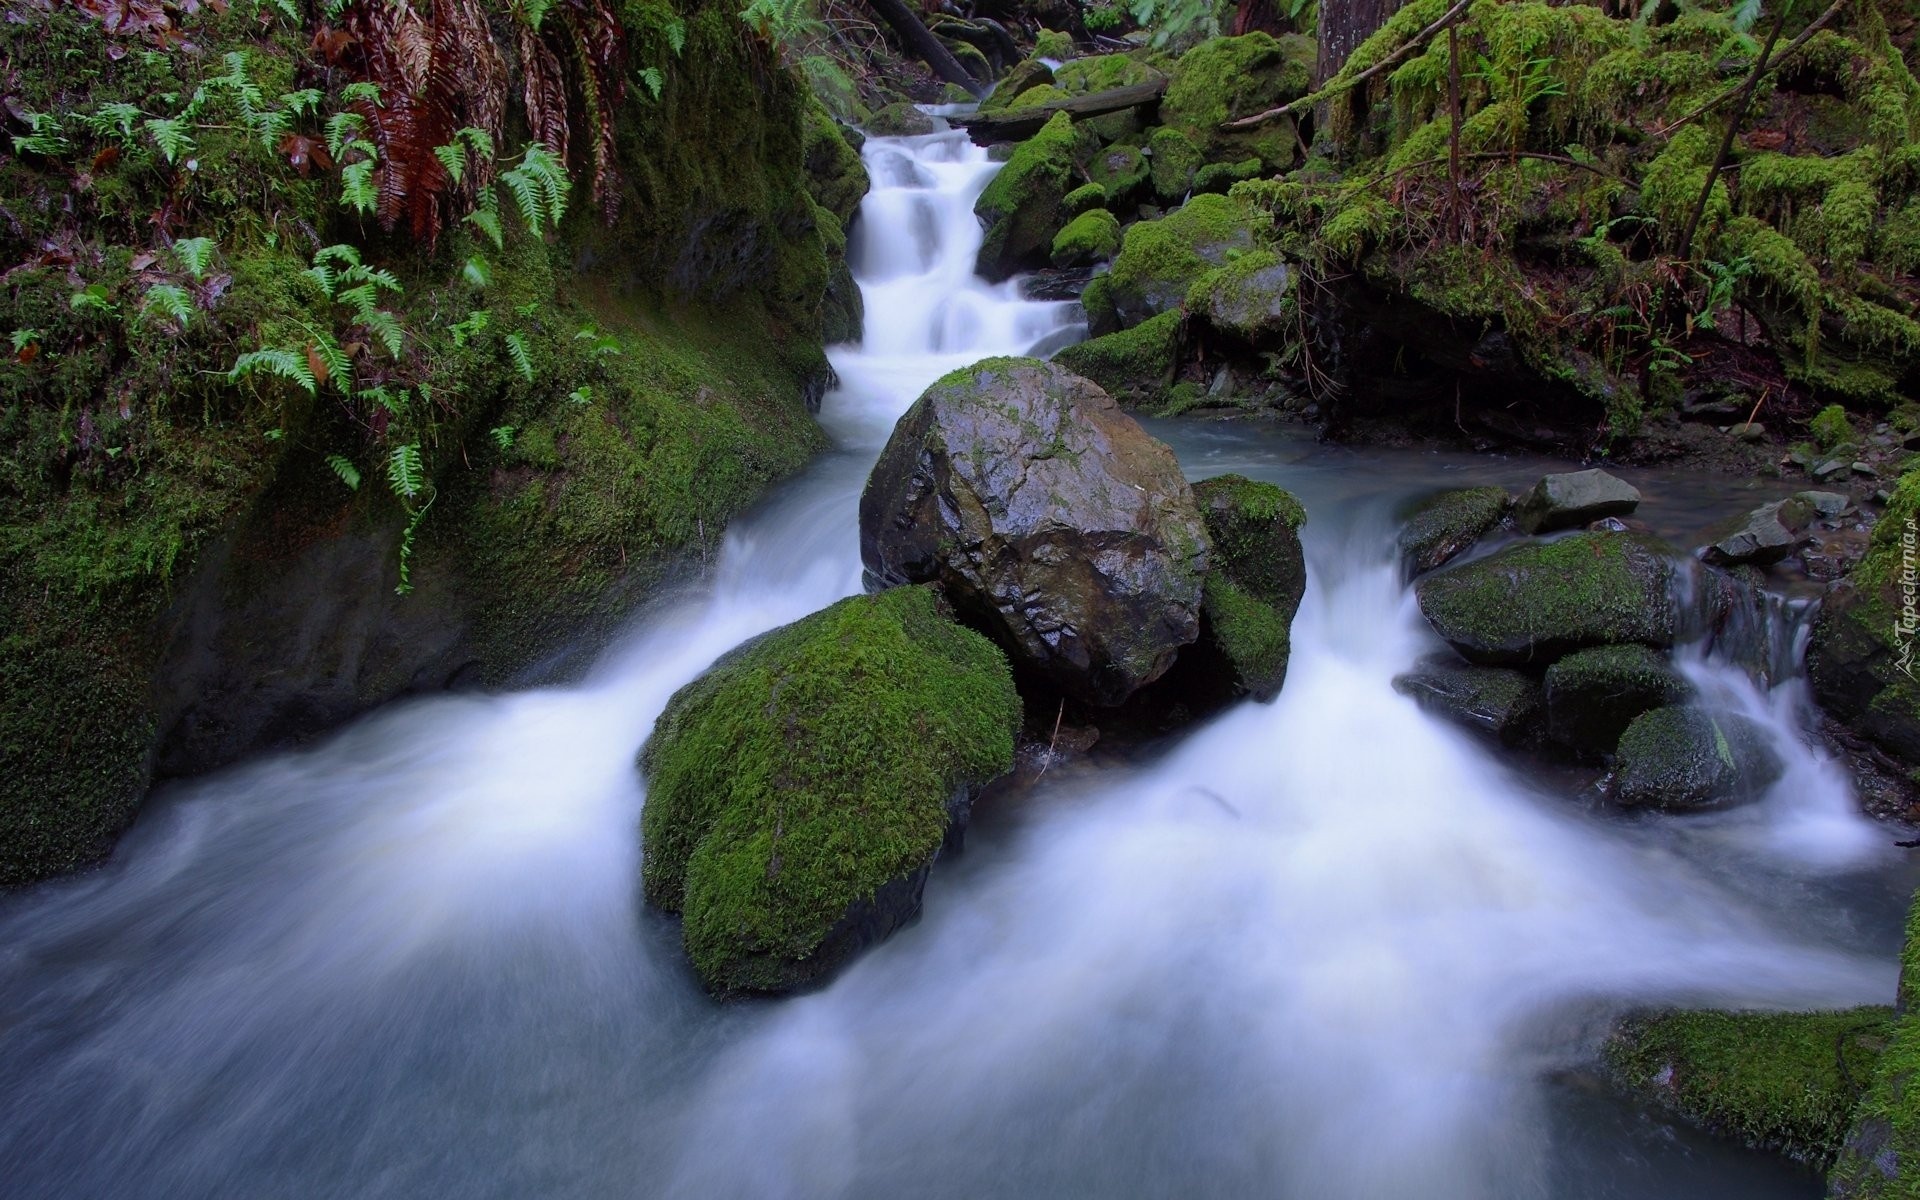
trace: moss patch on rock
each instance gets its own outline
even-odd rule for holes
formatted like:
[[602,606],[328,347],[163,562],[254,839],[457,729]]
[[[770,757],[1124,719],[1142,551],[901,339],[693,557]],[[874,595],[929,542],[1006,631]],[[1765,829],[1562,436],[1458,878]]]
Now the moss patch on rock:
[[1173,68],[1161,111],[1164,122],[1188,135],[1211,161],[1235,161],[1254,156],[1269,170],[1291,167],[1298,150],[1292,124],[1284,119],[1250,131],[1226,131],[1221,128],[1227,121],[1259,113],[1307,94],[1316,54],[1311,40],[1294,34],[1275,38],[1263,32],[1212,39],[1184,53]]
[[1408,573],[1417,575],[1438,568],[1475,544],[1485,534],[1496,526],[1512,507],[1512,499],[1505,489],[1492,486],[1443,491],[1419,503],[1408,517],[1396,540]]
[[1200,195],[1162,219],[1136,223],[1125,230],[1121,250],[1108,277],[1108,295],[1122,323],[1130,326],[1180,306],[1197,280],[1230,260],[1255,248],[1247,211],[1229,196]]
[[1920,575],[1909,575],[1906,562],[1920,559],[1920,533],[1915,532],[1920,516],[1920,471],[1910,471],[1899,480],[1887,508],[1875,526],[1866,553],[1843,586],[1824,601],[1807,655],[1810,678],[1820,704],[1871,740],[1912,766],[1920,767],[1920,686],[1907,669],[1913,648],[1920,645]]
[[[858,947],[845,939],[883,889],[924,875],[953,822],[978,788],[1010,768],[1020,708],[1008,664],[991,642],[947,620],[932,589],[915,587],[850,598],[740,647],[671,699],[640,757],[649,787],[642,825],[644,890],[650,904],[682,915],[684,943],[699,978],[716,993],[783,991],[818,979]],[[918,908],[918,886],[903,911],[879,914],[888,931]]]
[[1305,590],[1306,570],[1299,532],[1306,515],[1298,500],[1279,486],[1229,474],[1198,482],[1192,489],[1213,546],[1213,560],[1204,587],[1200,641],[1220,660],[1232,693],[1267,700],[1279,693],[1290,657],[1290,626]]
[[1835,1012],[1799,1013],[1752,1013],[1685,1011],[1641,1015],[1626,1019],[1605,1045],[1605,1060],[1626,1088],[1713,1132],[1755,1149],[1783,1153],[1822,1169],[1834,1160],[1849,1122],[1892,1032],[1892,1009],[1869,1007]]
[[1549,734],[1555,741],[1583,754],[1604,755],[1612,753],[1624,731],[1639,715],[1651,709],[1684,701],[1693,690],[1660,653],[1642,645],[1626,644],[1575,651],[1548,667],[1544,680]]
[[1611,798],[1624,806],[1687,810],[1753,799],[1781,773],[1782,765],[1762,728],[1738,713],[1706,711],[1692,706],[1670,705],[1646,711],[1628,723],[1615,748],[1617,767],[1610,789]]
[[1156,315],[1138,325],[1063,348],[1054,355],[1053,361],[1096,382],[1117,400],[1133,406],[1157,400],[1173,379],[1178,357],[1182,320],[1181,313],[1170,311]]
[[1074,218],[1054,238],[1050,254],[1052,265],[1061,268],[1088,266],[1108,260],[1118,247],[1121,235],[1119,221],[1105,209],[1093,209]]
[[1913,1200],[1920,1195],[1920,1071],[1920,894],[1916,894],[1907,922],[1896,1017],[1888,1041],[1853,1116],[1843,1146],[1829,1176],[1829,1195],[1837,1200]]

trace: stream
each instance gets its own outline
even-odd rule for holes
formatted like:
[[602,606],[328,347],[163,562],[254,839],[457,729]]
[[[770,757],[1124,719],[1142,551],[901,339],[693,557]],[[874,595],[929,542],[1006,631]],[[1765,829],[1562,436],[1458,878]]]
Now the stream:
[[[1457,483],[1530,483],[1550,462],[1320,447],[1299,433],[1245,421],[1151,422],[1196,479],[1230,470],[1281,483],[1305,502],[1309,580],[1285,690],[1272,705],[1241,704],[1164,747],[1058,770],[977,810],[966,852],[934,871],[922,921],[862,958],[824,991],[780,1001],[716,1005],[693,982],[673,922],[638,905],[638,749],[668,697],[733,644],[859,590],[856,497],[890,426],[930,381],[988,354],[1046,353],[1083,335],[1077,305],[1031,301],[971,274],[980,235],[971,204],[996,167],[959,133],[867,140],[873,178],[851,246],[868,313],[863,344],[831,351],[840,380],[820,415],[838,446],[731,529],[714,570],[654,603],[582,684],[503,695],[451,695],[392,706],[306,748],[160,790],[104,868],[0,898],[0,1194],[28,1198],[1166,1197],[1761,1200],[1822,1194],[1814,1174],[1667,1123],[1598,1085],[1594,1050],[1610,1016],[1637,1005],[1676,1003],[1805,1008],[1890,1002],[1902,911],[1917,873],[1856,810],[1844,774],[1801,740],[1809,700],[1797,679],[1764,692],[1714,654],[1685,657],[1688,674],[1768,726],[1789,768],[1759,804],[1710,816],[1627,818],[1600,805],[1582,777],[1508,760],[1393,692],[1391,677],[1441,645],[1421,620],[1392,553],[1395,510],[1414,494]],[[1640,515],[1683,546],[1704,520],[1749,508],[1746,482],[1622,471],[1648,494]]]

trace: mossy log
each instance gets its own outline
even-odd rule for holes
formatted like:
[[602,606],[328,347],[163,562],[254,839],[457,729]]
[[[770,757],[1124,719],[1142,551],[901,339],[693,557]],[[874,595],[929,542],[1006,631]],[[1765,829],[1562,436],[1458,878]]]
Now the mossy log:
[[1157,104],[1169,85],[1165,77],[1136,84],[1081,96],[1073,96],[1011,111],[983,112],[949,117],[952,123],[965,129],[974,143],[984,146],[999,142],[1023,140],[1034,135],[1057,113],[1063,112],[1076,120]]

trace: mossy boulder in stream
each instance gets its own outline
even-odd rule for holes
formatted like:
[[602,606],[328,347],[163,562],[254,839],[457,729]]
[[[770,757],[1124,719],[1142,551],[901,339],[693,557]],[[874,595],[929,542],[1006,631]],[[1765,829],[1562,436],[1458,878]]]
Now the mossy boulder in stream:
[[1121,234],[1119,221],[1108,210],[1096,208],[1073,218],[1054,239],[1049,257],[1056,268],[1069,268],[1087,266],[1110,259],[1119,244]]
[[1581,754],[1611,755],[1628,725],[1647,710],[1684,701],[1693,690],[1661,653],[1643,645],[1629,643],[1575,651],[1548,667],[1544,680],[1549,735],[1554,741]]
[[1685,1011],[1640,1014],[1624,1019],[1603,1048],[1607,1065],[1628,1093],[1650,1100],[1690,1122],[1753,1149],[1780,1152],[1822,1170],[1835,1159],[1850,1121],[1892,1033],[1892,1011],[1884,1006],[1832,1012],[1792,1013]]
[[1172,311],[1157,315],[1136,326],[1065,347],[1055,354],[1053,361],[1100,384],[1115,399],[1132,405],[1156,399],[1173,380],[1178,356],[1182,316]]
[[1394,690],[1415,700],[1424,709],[1472,729],[1494,735],[1505,745],[1517,745],[1533,740],[1541,724],[1543,697],[1539,682],[1531,676],[1510,668],[1476,666],[1446,659],[1426,661],[1393,679]]
[[862,948],[884,938],[918,914],[927,872],[952,829],[962,826],[977,790],[1010,768],[1020,707],[1005,659],[986,639],[949,621],[929,588],[900,588],[847,600],[741,646],[671,698],[640,756],[649,791],[642,818],[644,891],[649,904],[682,915],[684,946],[703,983],[714,993],[783,992],[820,981]]
[[1255,247],[1247,212],[1228,196],[1206,195],[1193,198],[1180,209],[1159,220],[1139,222],[1128,227],[1108,278],[1106,295],[1121,324],[1130,326],[1180,307],[1197,280]]
[[873,113],[865,123],[865,131],[871,135],[884,137],[903,136],[919,136],[933,133],[936,127],[933,119],[912,102],[903,100],[887,105]]
[[1755,799],[1781,774],[1782,763],[1770,744],[1766,730],[1741,714],[1669,704],[1643,713],[1626,726],[1615,747],[1616,767],[1609,795],[1621,806],[1689,810]]
[[1187,310],[1203,317],[1207,325],[1217,333],[1250,346],[1277,344],[1299,319],[1294,271],[1277,255],[1267,250],[1256,250],[1231,259],[1225,266],[1204,276],[1188,293]]
[[1276,485],[1229,474],[1196,483],[1192,489],[1213,546],[1212,565],[1205,582],[1199,643],[1182,653],[1183,666],[1190,657],[1230,695],[1272,700],[1283,684],[1290,657],[1290,627],[1305,591],[1306,569],[1299,531],[1307,516],[1296,498]]
[[1155,196],[1161,203],[1177,203],[1183,200],[1192,187],[1195,174],[1205,162],[1203,153],[1186,134],[1177,129],[1162,126],[1153,130],[1148,139],[1147,149],[1150,159],[1150,176]]
[[1025,358],[993,358],[939,379],[903,415],[874,467],[860,502],[861,555],[871,577],[886,585],[938,582],[962,619],[996,639],[1020,668],[1080,702],[1112,707],[1162,675],[1198,633],[1203,580],[1209,565],[1209,536],[1173,453],[1139,427],[1096,384],[1056,365]]
[[1565,654],[1584,647],[1629,641],[1662,648],[1673,644],[1681,615],[1674,594],[1677,566],[1667,547],[1655,539],[1631,533],[1578,533],[1553,542],[1528,541],[1421,578],[1415,589],[1420,608],[1436,632],[1468,660],[1488,665],[1546,665]]
[[1039,132],[1016,148],[1004,167],[992,178],[975,203],[975,212],[987,229],[977,259],[977,271],[990,280],[1002,281],[1023,268],[1045,266],[1054,236],[1063,225],[1062,200],[1075,185],[1075,154],[1080,141],[1069,116],[1057,113]]
[[1511,498],[1505,490],[1494,486],[1447,490],[1418,503],[1409,515],[1398,536],[1397,545],[1408,574],[1417,575],[1436,569],[1470,548],[1499,523],[1511,508]]

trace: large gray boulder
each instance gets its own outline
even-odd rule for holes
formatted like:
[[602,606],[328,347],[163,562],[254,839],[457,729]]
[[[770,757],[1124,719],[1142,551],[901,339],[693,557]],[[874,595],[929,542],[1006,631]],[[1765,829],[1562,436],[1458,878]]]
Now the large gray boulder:
[[1617,746],[1617,765],[1610,796],[1623,806],[1686,810],[1757,798],[1761,790],[1778,778],[1783,765],[1770,746],[1764,729],[1741,715],[1674,705],[1653,709],[1636,718],[1623,733]]
[[1150,436],[1094,383],[1057,366],[1032,359],[998,357],[948,375],[929,388],[898,423],[871,475],[860,503],[861,549],[867,571],[882,585],[938,582],[962,618],[998,641],[1020,667],[1087,703],[1112,707],[1165,672],[1181,648],[1195,641],[1211,544],[1173,452]]
[[1533,533],[1580,527],[1604,517],[1627,515],[1637,507],[1641,496],[1637,489],[1602,469],[1546,475],[1517,503],[1514,518],[1524,532]]
[[1667,547],[1656,539],[1632,533],[1581,533],[1550,542],[1528,541],[1421,578],[1415,589],[1420,608],[1437,633],[1467,660],[1486,665],[1543,667],[1569,652],[1591,646],[1630,642],[1664,648],[1672,645],[1683,618],[1675,594],[1676,564]]

